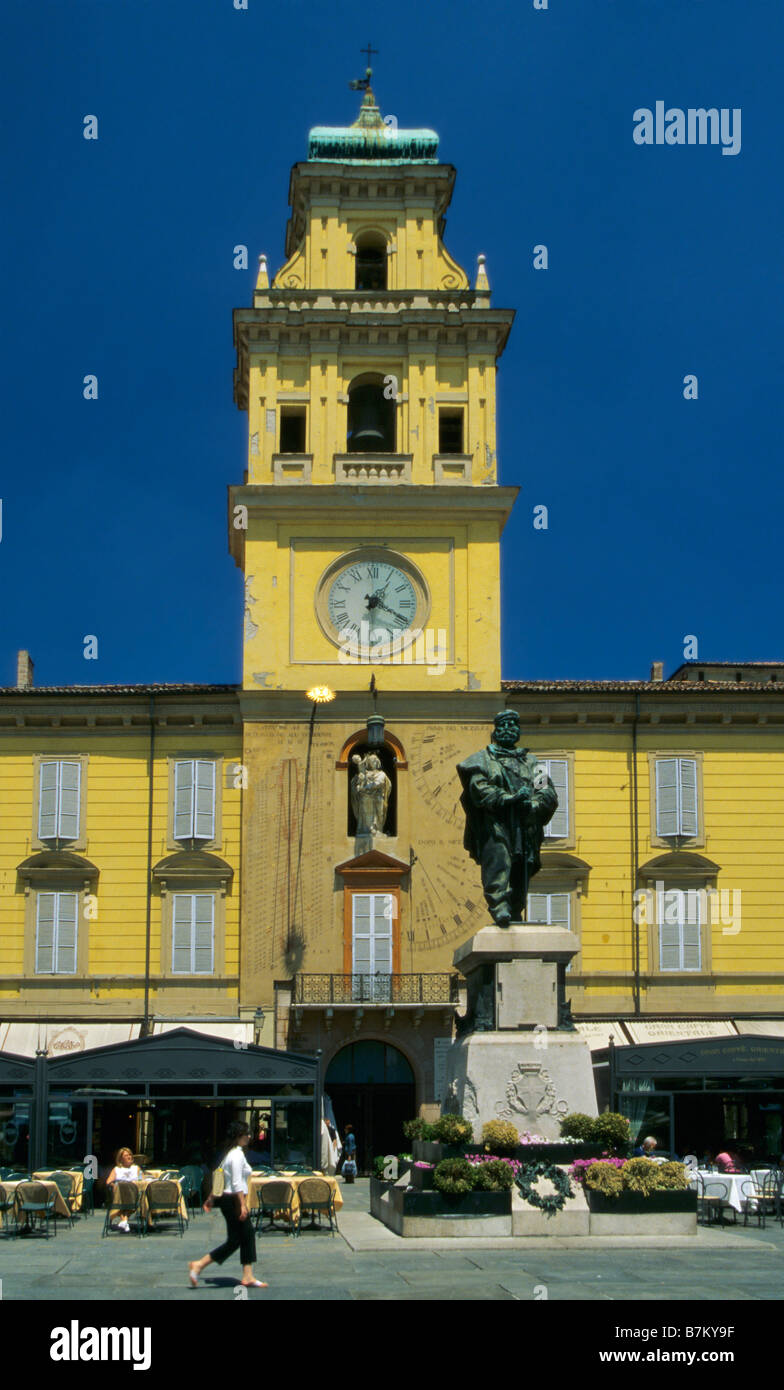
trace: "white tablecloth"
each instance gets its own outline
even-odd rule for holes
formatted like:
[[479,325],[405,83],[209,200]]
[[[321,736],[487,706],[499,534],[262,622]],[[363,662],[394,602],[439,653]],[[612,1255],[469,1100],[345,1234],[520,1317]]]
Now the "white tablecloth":
[[696,1187],[696,1176],[701,1177],[705,1183],[705,1196],[710,1197],[719,1197],[723,1203],[740,1213],[743,1211],[743,1202],[757,1190],[757,1186],[751,1173],[743,1174],[723,1174],[706,1170],[699,1170],[690,1179],[690,1184]]

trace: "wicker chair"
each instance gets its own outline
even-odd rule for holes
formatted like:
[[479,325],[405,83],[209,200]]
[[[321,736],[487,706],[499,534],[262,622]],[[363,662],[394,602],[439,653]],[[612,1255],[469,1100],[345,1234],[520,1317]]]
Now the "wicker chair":
[[136,1217],[139,1237],[144,1235],[144,1225],[141,1213],[141,1194],[137,1183],[130,1181],[121,1181],[114,1184],[114,1193],[107,1192],[106,1201],[106,1214],[102,1236],[107,1236],[111,1230],[111,1216],[113,1210],[119,1214],[120,1218],[128,1221],[130,1226],[131,1220]]
[[159,1223],[161,1219],[172,1218],[177,1221],[181,1238],[184,1233],[186,1222],[182,1215],[181,1204],[183,1193],[178,1182],[172,1179],[166,1180],[162,1179],[151,1182],[146,1190],[146,1203],[149,1217],[156,1222],[156,1228],[160,1229]]
[[74,1198],[76,1182],[74,1175],[64,1171],[53,1171],[49,1180],[55,1183],[58,1188],[68,1210],[69,1225],[73,1226]]
[[335,1196],[333,1187],[323,1178],[311,1177],[304,1180],[298,1188],[301,1218],[310,1213],[311,1219],[309,1229],[315,1229],[318,1221],[318,1229],[321,1229],[321,1214],[324,1213],[328,1216],[330,1233],[333,1229],[338,1229],[335,1207]]
[[[259,1190],[259,1203],[255,1230],[263,1232],[276,1228],[283,1229],[288,1228],[296,1237],[299,1229],[299,1222],[294,1213],[293,1206],[295,1195],[295,1189],[291,1183],[282,1180],[264,1183]],[[265,1214],[270,1218],[266,1226],[260,1225]],[[276,1218],[286,1223],[286,1227],[276,1225]]]
[[14,1206],[13,1193],[8,1191],[5,1187],[0,1181],[0,1219],[3,1229],[7,1234],[8,1226],[8,1213],[13,1211]]
[[[43,1229],[47,1240],[51,1221],[56,1235],[57,1231],[55,1216],[56,1193],[40,1182],[20,1183],[16,1189],[15,1196],[16,1227],[17,1233],[24,1227],[31,1231],[35,1230],[36,1220]],[[19,1219],[24,1214],[24,1223]]]

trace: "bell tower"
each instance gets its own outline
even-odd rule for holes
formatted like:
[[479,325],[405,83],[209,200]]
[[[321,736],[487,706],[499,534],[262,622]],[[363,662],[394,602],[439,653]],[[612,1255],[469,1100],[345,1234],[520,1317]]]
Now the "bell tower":
[[383,673],[384,689],[403,691],[501,690],[499,540],[517,490],[497,486],[495,369],[511,328],[513,311],[493,309],[482,255],[473,286],[444,246],[445,221],[455,182],[455,167],[439,162],[437,133],[429,129],[398,129],[394,118],[383,120],[367,72],[358,119],[349,127],[315,127],[310,133],[307,159],[291,169],[285,262],[271,281],[262,256],[252,307],[235,310],[235,400],[248,415],[248,455],[243,485],[229,488],[229,548],[245,576],[244,688],[300,692],[319,682],[344,691],[367,689],[370,667]]

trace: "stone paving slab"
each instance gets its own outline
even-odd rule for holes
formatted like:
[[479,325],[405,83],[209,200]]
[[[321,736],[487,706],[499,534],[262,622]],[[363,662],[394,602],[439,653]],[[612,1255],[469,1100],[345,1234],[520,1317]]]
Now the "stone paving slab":
[[[407,1240],[395,1235],[369,1215],[367,1181],[344,1187],[345,1205],[340,1214],[341,1235],[307,1232],[296,1238],[277,1232],[259,1237],[256,1274],[270,1283],[268,1290],[248,1290],[248,1301],[536,1301],[544,1284],[549,1300],[579,1302],[765,1300],[781,1298],[784,1232],[780,1226],[701,1228],[696,1237],[642,1244],[639,1238],[590,1239],[528,1238],[463,1242],[453,1239]],[[195,1219],[182,1238],[174,1231],[143,1237],[115,1235],[103,1239],[101,1219],[83,1219],[49,1239],[0,1237],[0,1267],[4,1303],[18,1301],[188,1301],[192,1306],[235,1299],[240,1270],[237,1256],[220,1269],[208,1268],[196,1292],[187,1285],[187,1263],[223,1240],[223,1221],[216,1215]]]

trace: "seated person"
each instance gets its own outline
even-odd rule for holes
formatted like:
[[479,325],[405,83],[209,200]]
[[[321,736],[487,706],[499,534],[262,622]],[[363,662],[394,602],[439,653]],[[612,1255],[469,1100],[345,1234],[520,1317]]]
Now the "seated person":
[[[137,1182],[141,1176],[141,1171],[138,1165],[134,1164],[132,1151],[125,1146],[117,1152],[114,1168],[110,1172],[107,1179],[107,1189],[111,1189],[114,1183],[124,1181],[130,1181]],[[117,1223],[117,1228],[126,1232],[130,1231],[129,1222],[125,1218]]]
[[633,1153],[635,1157],[647,1157],[652,1159],[660,1156],[657,1151],[657,1141],[655,1137],[651,1136],[647,1136],[642,1142],[642,1144],[635,1147]]
[[716,1165],[720,1173],[736,1173],[740,1171],[740,1162],[737,1154],[726,1149],[716,1155]]

